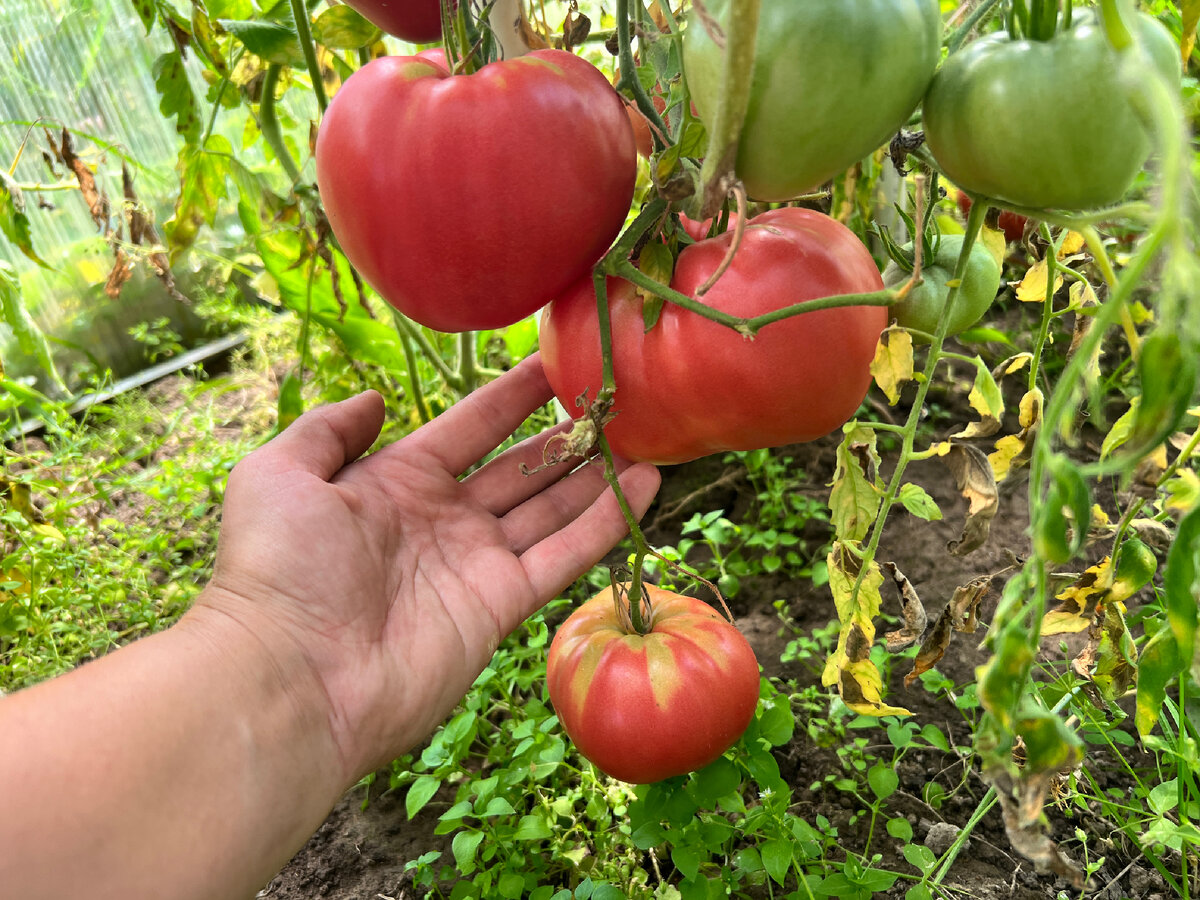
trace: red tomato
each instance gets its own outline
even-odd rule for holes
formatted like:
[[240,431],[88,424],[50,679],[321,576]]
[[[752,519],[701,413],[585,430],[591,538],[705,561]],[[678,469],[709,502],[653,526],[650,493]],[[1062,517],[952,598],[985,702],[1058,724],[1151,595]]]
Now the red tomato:
[[[630,459],[675,464],[724,450],[761,448],[813,440],[834,431],[855,414],[871,382],[869,367],[879,335],[889,319],[886,306],[843,307],[799,315],[766,326],[752,339],[667,302],[655,327],[645,331],[642,299],[630,282],[610,277],[608,287],[613,338],[616,418],[604,429],[614,451]],[[748,318],[813,298],[882,290],[882,279],[868,251],[849,229],[825,215],[797,207],[769,211],[749,220],[733,263],[702,299],[713,308]],[[602,385],[599,329],[591,278],[581,280],[544,310],[540,328],[543,366],[559,400],[575,415],[582,414],[573,401],[586,390],[593,399]],[[725,258],[734,234],[728,232],[683,248],[670,286],[691,297]]]
[[752,649],[739,631],[704,602],[644,584],[653,609],[651,630],[644,635],[626,633],[617,620],[611,586],[583,604],[561,625],[552,642],[547,662],[547,680],[550,697],[561,724],[581,754],[610,776],[631,783],[650,783],[701,768],[717,759],[743,735],[757,707],[760,669]]
[[331,227],[347,257],[384,298],[418,323],[451,332],[507,326],[531,314],[588,272],[622,227],[631,202],[636,176],[636,149],[624,106],[601,72],[584,60],[564,51],[542,50],[485,66],[473,74],[451,76],[435,62],[413,57],[383,57],[367,64],[348,79],[327,108],[316,142],[317,181]]
[[381,30],[412,43],[428,43],[438,41],[442,39],[440,0],[342,0]]

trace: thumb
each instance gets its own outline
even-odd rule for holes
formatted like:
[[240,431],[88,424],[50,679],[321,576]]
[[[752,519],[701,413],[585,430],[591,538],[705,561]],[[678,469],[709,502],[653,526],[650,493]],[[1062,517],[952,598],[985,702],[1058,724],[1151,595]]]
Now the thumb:
[[301,470],[328,481],[345,466],[357,459],[367,450],[378,436],[382,427],[384,415],[383,399],[377,391],[369,390],[345,400],[305,412],[278,435],[251,455],[257,466],[263,466],[265,474]]

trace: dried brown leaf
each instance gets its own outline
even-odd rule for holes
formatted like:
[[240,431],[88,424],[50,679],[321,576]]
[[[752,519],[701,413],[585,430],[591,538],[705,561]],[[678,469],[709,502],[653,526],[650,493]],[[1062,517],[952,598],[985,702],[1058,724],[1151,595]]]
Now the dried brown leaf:
[[990,524],[998,509],[998,496],[994,474],[986,456],[977,448],[967,444],[953,443],[942,458],[956,479],[956,486],[969,504],[960,540],[948,542],[948,551],[955,556],[963,556],[977,549],[986,542],[990,529]]
[[916,590],[909,579],[891,562],[884,562],[881,567],[891,577],[899,592],[904,623],[902,628],[889,632],[885,635],[886,649],[890,652],[896,652],[920,639],[924,633],[927,626],[927,614]]

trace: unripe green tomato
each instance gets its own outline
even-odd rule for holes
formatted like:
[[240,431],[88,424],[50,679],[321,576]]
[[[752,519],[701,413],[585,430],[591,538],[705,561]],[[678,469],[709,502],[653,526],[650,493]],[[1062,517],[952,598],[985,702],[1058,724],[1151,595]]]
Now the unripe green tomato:
[[[1047,40],[1013,40],[1005,31],[991,33],[949,56],[936,74],[923,101],[923,125],[927,146],[944,173],[957,185],[971,192],[1032,208],[1091,209],[1120,201],[1151,153],[1151,140],[1121,78],[1120,59],[1091,10],[1076,10],[1073,26]],[[1177,86],[1180,72],[1179,47],[1165,26],[1146,13],[1138,13],[1131,21],[1145,52],[1138,77],[1149,79],[1152,67]]]
[[[915,286],[904,299],[890,308],[891,315],[899,325],[932,335],[937,331],[941,314],[964,239],[963,235],[942,235],[933,261],[924,260],[921,272],[922,283]],[[950,320],[947,335],[955,335],[972,326],[983,316],[995,298],[1000,285],[1001,267],[990,251],[977,240],[971,248],[965,275],[949,312]],[[895,288],[904,283],[911,275],[894,262],[890,262],[883,273],[885,287]],[[914,246],[910,243],[902,249],[911,254]],[[928,340],[917,335],[915,341]]]

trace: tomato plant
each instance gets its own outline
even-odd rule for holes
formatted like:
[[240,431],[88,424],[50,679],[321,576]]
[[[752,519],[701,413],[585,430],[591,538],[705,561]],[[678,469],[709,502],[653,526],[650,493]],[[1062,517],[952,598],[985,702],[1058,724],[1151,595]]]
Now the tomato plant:
[[[948,177],[965,190],[1032,208],[1091,209],[1120,201],[1148,157],[1151,142],[1133,106],[1124,98],[1117,74],[1117,57],[1092,12],[1081,9],[1070,29],[1057,31],[1049,39],[1013,38],[1006,30],[987,35],[949,57],[933,80],[923,104],[925,136],[930,151]],[[1138,14],[1135,19],[1138,38],[1153,67],[1177,82],[1180,68],[1179,50],[1165,27],[1148,15]]]
[[553,638],[547,661],[547,681],[550,698],[563,727],[582,755],[610,776],[631,783],[650,783],[696,770],[714,761],[741,737],[755,712],[759,692],[759,667],[753,651],[740,631],[702,601],[648,585],[642,585],[652,609],[648,633],[638,634],[623,622],[610,586],[584,603],[564,622]]
[[[749,107],[741,134],[736,170],[750,196],[761,200],[786,200],[815,187],[884,144],[918,107],[939,59],[941,26],[938,0],[860,0],[854,3],[833,3],[828,0],[762,0]],[[684,66],[688,85],[701,119],[710,123],[721,95],[723,50],[714,43],[700,19],[693,14],[684,33]],[[730,0],[711,0],[706,6],[719,23],[725,23],[736,4]]]
[[454,332],[509,325],[533,313],[589,269],[620,230],[631,202],[636,175],[636,154],[632,131],[622,103],[602,73],[585,60],[563,51],[543,50],[510,60],[492,63],[469,75],[452,75],[434,62],[409,56],[375,59],[351,76],[332,100],[320,127],[316,145],[317,180],[331,227],[347,257],[385,299],[414,320],[435,329]]
[[[674,304],[665,304],[655,325],[646,330],[643,296],[626,280],[611,277],[607,282],[612,326],[616,418],[604,429],[614,450],[630,459],[674,464],[724,450],[762,448],[815,439],[833,431],[854,415],[870,384],[869,364],[889,314],[883,306],[853,306],[819,310],[768,324],[752,339]],[[820,297],[882,290],[881,277],[868,251],[849,229],[821,213],[799,208],[782,208],[761,214],[747,223],[741,244],[729,267],[702,299],[713,308],[747,318]],[[586,390],[593,399],[601,386],[600,338],[592,280],[585,277],[557,299],[543,313],[540,332],[543,363],[556,395],[574,415],[582,414],[573,401]],[[683,248],[670,287],[692,298],[725,258],[734,234],[728,232]]]
[[440,0],[342,0],[383,31],[412,43],[428,43],[438,41],[442,38]]
[[[956,265],[964,240],[963,235],[943,235],[937,242],[933,258],[924,260],[921,271],[922,282],[914,287],[904,299],[890,308],[899,325],[932,335],[937,329],[948,292],[947,283],[953,278]],[[976,241],[972,246],[968,259],[966,272],[949,311],[950,322],[946,335],[958,334],[979,320],[995,299],[1001,281],[1001,267],[999,262],[981,241]],[[894,289],[909,278],[911,272],[892,260],[883,273],[883,284]],[[902,249],[911,256],[913,249],[911,242]]]

